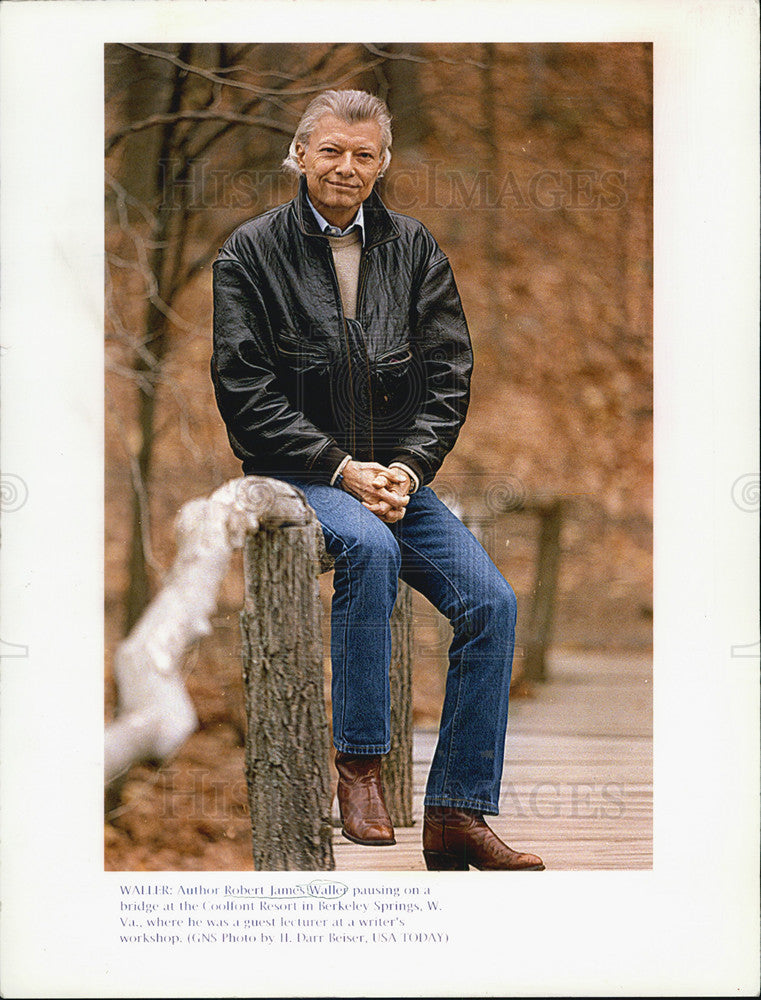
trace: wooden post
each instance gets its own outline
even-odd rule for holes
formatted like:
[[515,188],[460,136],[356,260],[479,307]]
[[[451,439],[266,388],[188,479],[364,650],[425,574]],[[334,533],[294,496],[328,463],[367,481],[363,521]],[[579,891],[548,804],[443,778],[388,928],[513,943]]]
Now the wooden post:
[[540,681],[546,680],[546,651],[550,641],[560,558],[560,536],[562,521],[562,501],[556,500],[538,510],[541,518],[539,546],[533,602],[531,608],[525,652],[524,668],[526,679]]
[[244,552],[246,595],[241,619],[248,731],[246,743],[246,770],[252,826],[254,864],[255,870],[334,870],[330,816],[329,742],[324,700],[320,601],[317,581],[320,565],[317,526],[313,519],[308,524],[248,535]]
[[400,580],[398,596],[391,618],[392,644],[392,655],[390,673],[391,720],[391,751],[383,763],[383,780],[385,799],[393,824],[398,827],[409,827],[413,825],[412,732],[412,604],[410,588]]

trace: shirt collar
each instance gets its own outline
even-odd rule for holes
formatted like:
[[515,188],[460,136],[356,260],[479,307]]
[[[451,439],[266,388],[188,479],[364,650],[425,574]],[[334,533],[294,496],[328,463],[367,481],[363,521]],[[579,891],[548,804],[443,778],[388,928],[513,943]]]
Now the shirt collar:
[[[340,235],[344,235],[356,226],[359,228],[361,238],[363,243],[365,238],[365,226],[364,219],[363,204],[360,204],[357,214],[353,220],[345,229],[340,232]],[[322,232],[331,225],[317,210],[312,203],[307,193],[306,197],[309,205]]]

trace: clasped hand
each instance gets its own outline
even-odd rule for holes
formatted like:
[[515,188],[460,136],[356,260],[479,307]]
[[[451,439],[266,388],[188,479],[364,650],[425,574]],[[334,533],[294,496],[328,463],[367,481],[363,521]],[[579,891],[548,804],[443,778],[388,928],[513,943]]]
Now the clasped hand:
[[357,462],[350,460],[344,468],[342,488],[360,500],[365,507],[386,523],[394,523],[402,518],[409,500],[408,494],[411,486],[410,477],[400,469],[386,467],[376,462]]

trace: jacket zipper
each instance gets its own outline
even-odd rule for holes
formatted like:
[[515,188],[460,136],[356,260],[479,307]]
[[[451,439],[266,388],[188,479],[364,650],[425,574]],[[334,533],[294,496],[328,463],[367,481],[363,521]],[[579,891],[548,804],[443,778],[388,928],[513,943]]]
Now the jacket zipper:
[[367,269],[366,265],[367,255],[367,251],[363,248],[360,260],[360,265],[359,286],[357,296],[356,311],[357,315],[360,315],[361,307]]
[[351,409],[351,428],[352,454],[356,453],[356,420],[354,391],[353,374],[351,358],[351,347],[345,318],[342,312],[341,317],[347,356]]
[[[374,452],[374,433],[371,376],[369,357],[367,346],[364,336],[361,337],[365,355],[367,375],[368,405],[370,424],[369,438],[370,454],[370,460],[374,461],[375,457]],[[366,263],[367,259],[367,251],[363,248],[360,260],[360,266],[359,285],[356,303],[356,316],[361,315],[361,306],[367,269]],[[361,322],[358,320],[361,330],[364,332]]]

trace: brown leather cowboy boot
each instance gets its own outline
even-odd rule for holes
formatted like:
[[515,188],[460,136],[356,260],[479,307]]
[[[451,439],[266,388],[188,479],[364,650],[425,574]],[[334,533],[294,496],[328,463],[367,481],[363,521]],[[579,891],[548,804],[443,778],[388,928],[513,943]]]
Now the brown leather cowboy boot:
[[338,751],[334,759],[339,777],[337,795],[343,827],[342,832],[347,839],[364,846],[386,846],[395,844],[394,830],[385,804],[381,779],[382,756],[351,755]]
[[530,854],[518,853],[504,843],[488,826],[479,812],[472,810],[443,807],[426,807],[424,812],[423,851],[427,869],[435,871],[466,870],[471,866],[479,870],[544,870],[545,866],[540,857]]

